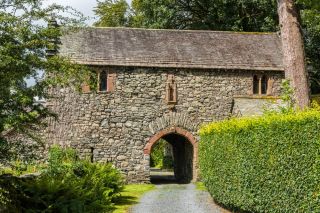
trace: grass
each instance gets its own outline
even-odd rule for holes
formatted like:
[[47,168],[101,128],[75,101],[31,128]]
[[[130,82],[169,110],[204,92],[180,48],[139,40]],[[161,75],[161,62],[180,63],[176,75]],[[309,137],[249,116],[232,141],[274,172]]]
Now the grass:
[[207,191],[207,189],[203,183],[201,182],[196,182],[195,185],[196,185],[196,189],[199,190],[203,191]]
[[126,213],[131,206],[137,204],[142,195],[149,191],[153,190],[155,187],[154,185],[150,184],[130,184],[125,186],[123,192],[122,190],[121,195],[115,202],[115,204],[113,213]]

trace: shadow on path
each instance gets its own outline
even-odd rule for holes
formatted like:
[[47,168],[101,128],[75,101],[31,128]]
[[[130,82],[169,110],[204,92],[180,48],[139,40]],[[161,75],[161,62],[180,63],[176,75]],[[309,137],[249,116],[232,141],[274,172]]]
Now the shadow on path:
[[163,184],[187,184],[191,182],[187,181],[189,182],[180,181],[177,181],[176,179],[173,171],[168,171],[152,168],[150,173],[150,177],[151,183],[156,185]]
[[154,184],[176,184],[177,182],[174,176],[174,173],[172,172],[166,172],[159,171],[155,172],[151,172],[151,183]]

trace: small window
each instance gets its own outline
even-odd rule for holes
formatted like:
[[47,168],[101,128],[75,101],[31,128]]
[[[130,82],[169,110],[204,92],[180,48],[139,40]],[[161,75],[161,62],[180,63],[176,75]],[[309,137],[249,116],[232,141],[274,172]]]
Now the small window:
[[99,91],[107,91],[107,72],[105,71],[101,71],[99,77]]
[[266,95],[267,94],[268,86],[268,80],[266,76],[264,74],[261,79],[261,93],[262,95]]
[[272,83],[270,79],[265,75],[260,76],[256,75],[254,75],[253,78],[253,94],[256,95],[269,95],[271,94],[270,90],[272,87]]
[[253,81],[253,94],[259,94],[259,79],[256,74],[255,76],[254,74]]
[[94,149],[92,146],[90,149],[90,160],[92,164],[94,161]]

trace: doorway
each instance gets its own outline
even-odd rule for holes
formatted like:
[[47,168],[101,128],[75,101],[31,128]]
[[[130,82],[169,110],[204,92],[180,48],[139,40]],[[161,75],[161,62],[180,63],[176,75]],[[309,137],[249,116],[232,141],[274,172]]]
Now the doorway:
[[156,141],[151,148],[150,157],[150,176],[151,182],[155,183],[159,183],[164,182],[188,183],[192,181],[194,172],[193,173],[194,163],[194,149],[193,145],[185,136],[175,133],[170,133],[165,135]]

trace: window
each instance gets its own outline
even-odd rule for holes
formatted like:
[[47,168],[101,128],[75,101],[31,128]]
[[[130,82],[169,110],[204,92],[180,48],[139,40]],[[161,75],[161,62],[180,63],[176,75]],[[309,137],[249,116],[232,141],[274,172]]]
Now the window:
[[99,91],[107,91],[107,82],[108,84],[107,77],[107,72],[105,71],[101,71],[99,74]]
[[[101,71],[97,71],[97,88],[99,92],[110,92],[114,91],[115,87],[116,76],[115,72],[114,72],[110,70],[107,71],[105,70]],[[85,93],[90,93],[90,86],[88,82],[84,82],[82,85],[82,92]],[[90,84],[93,84],[93,79],[89,78]]]
[[102,92],[110,92],[114,91],[115,87],[116,76],[115,72],[114,72],[110,70],[106,71],[104,70],[100,72],[99,71],[98,77],[99,75],[99,91]]
[[273,82],[272,80],[265,75],[260,76],[256,75],[254,75],[253,78],[253,94],[258,95],[269,95],[271,94],[271,90]]
[[253,94],[259,94],[259,80],[257,76],[258,75],[254,75],[253,80]]
[[261,93],[262,95],[266,95],[267,94],[268,86],[268,80],[266,76],[264,74],[261,79]]
[[94,161],[94,149],[92,146],[90,149],[90,160],[92,164]]

